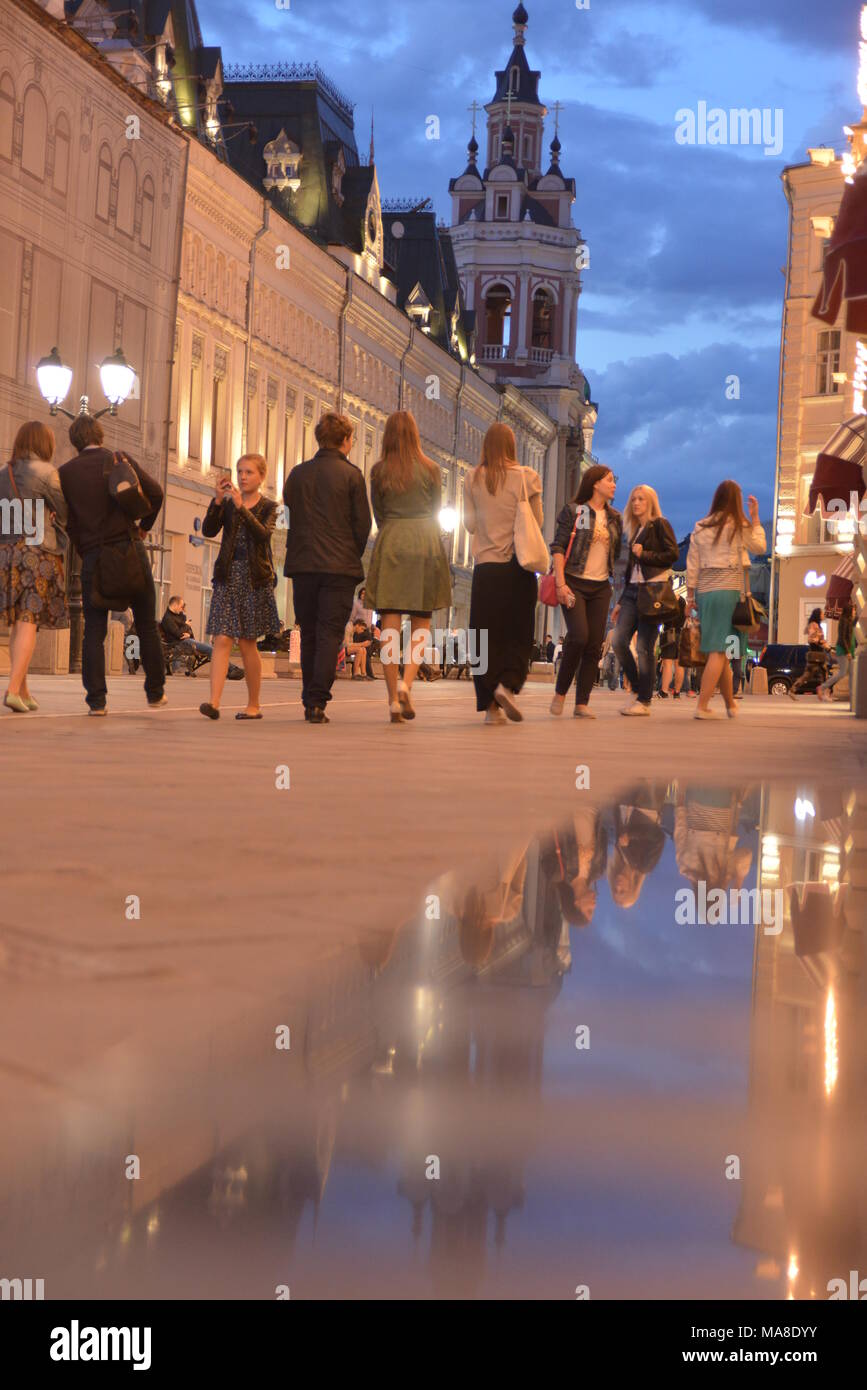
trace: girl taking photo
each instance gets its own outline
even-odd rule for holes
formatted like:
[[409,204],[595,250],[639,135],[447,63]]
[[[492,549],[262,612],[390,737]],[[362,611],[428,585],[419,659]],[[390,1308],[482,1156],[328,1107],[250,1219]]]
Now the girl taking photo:
[[228,478],[221,478],[202,525],[202,535],[211,539],[222,533],[221,548],[214,568],[213,591],[206,633],[215,639],[211,668],[211,702],[200,705],[200,713],[212,720],[220,719],[220,703],[227,676],[232,647],[237,640],[240,647],[248,691],[247,709],[235,716],[238,721],[261,720],[260,694],[262,666],[257,644],[259,639],[281,628],[274,593],[276,579],[271,550],[271,538],[276,526],[277,504],[261,494],[261,486],[267,475],[267,462],[260,454],[242,456],[237,465],[237,486]]

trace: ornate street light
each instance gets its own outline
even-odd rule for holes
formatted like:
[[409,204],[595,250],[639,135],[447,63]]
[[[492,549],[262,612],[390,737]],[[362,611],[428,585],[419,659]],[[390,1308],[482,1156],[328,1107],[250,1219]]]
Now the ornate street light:
[[[73,374],[71,369],[64,364],[55,345],[47,357],[42,358],[37,365],[36,372],[38,386],[43,397],[49,406],[51,416],[62,414],[70,419],[76,418],[74,414],[64,408],[62,404],[69,391]],[[135,381],[136,373],[127,361],[122,349],[118,348],[115,353],[105,359],[99,369],[102,388],[109,404],[92,415],[96,420],[105,414],[116,415],[119,407],[130,397]],[[79,402],[79,414],[89,414],[89,397],[82,395]]]

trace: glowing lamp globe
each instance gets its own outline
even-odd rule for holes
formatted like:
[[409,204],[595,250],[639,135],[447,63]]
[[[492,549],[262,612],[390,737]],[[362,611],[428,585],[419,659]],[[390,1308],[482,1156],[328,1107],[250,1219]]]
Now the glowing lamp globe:
[[135,377],[134,369],[128,364],[121,349],[104,360],[99,369],[103,392],[112,406],[123,404],[128,398],[133,388]]
[[457,527],[458,519],[457,513],[455,509],[451,507],[444,507],[439,514],[439,524],[442,531],[448,534],[453,533]]
[[73,374],[71,369],[64,365],[59,355],[58,348],[54,347],[49,355],[41,359],[37,365],[36,371],[38,387],[42,396],[51,407],[56,407],[64,401],[69,391]]

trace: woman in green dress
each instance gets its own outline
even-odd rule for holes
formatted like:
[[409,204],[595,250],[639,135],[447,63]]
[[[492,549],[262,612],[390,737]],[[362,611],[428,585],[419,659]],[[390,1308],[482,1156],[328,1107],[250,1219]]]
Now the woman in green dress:
[[[417,424],[411,412],[398,412],[388,417],[383,440],[383,456],[371,471],[371,497],[374,516],[379,529],[366,582],[366,602],[381,614],[382,644],[381,655],[386,683],[391,723],[401,723],[415,718],[410,691],[429,646],[432,611],[451,606],[451,575],[440,532],[439,515],[442,505],[441,473],[437,465],[423,454]],[[407,615],[411,622],[411,648],[401,656],[401,615]],[[401,680],[398,666],[403,661],[405,674]]]

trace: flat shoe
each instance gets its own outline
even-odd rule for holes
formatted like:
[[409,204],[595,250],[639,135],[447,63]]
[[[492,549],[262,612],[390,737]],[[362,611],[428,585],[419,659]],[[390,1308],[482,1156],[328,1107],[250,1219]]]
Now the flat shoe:
[[408,688],[403,683],[398,688],[398,699],[400,706],[400,712],[404,720],[411,721],[415,719],[416,713],[412,705]]
[[255,715],[250,715],[244,712],[236,714],[236,721],[242,722],[246,721],[251,722],[262,720],[264,717],[261,712]]
[[203,703],[199,708],[199,712],[204,716],[214,721],[219,720],[221,712],[209,703]]
[[561,717],[564,711],[565,701],[565,696],[555,695],[552,699],[550,707],[550,715],[557,717]]
[[7,693],[4,699],[4,705],[15,713],[24,714],[29,713],[29,706],[20,696]]
[[494,692],[494,700],[509,720],[513,722],[523,722],[523,715],[518,705],[514,693],[500,684]]
[[39,708],[38,702],[31,696],[21,696],[27,706],[28,710],[32,712],[38,710]]
[[718,712],[710,710],[697,710],[692,717],[697,720],[719,721],[723,718]]
[[591,712],[587,706],[576,706],[572,716],[575,718],[580,718],[594,720],[598,717],[595,714]]

